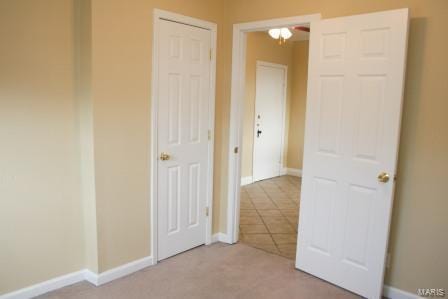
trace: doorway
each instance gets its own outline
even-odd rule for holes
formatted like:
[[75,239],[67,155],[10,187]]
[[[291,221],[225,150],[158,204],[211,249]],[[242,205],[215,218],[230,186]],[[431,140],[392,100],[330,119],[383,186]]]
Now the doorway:
[[243,133],[241,195],[239,230],[239,241],[244,244],[291,259],[295,258],[297,239],[298,215],[300,200],[301,175],[303,150],[303,135],[305,120],[306,90],[309,36],[308,25],[304,25],[297,29],[291,28],[292,36],[284,43],[270,36],[267,30],[247,33],[246,71]]
[[[393,197],[399,140],[404,81],[409,13],[407,8],[396,10],[322,20],[316,15],[310,22],[310,47],[304,152],[296,268],[368,298],[377,298],[381,297]],[[229,179],[228,232],[233,242],[238,240],[240,193],[241,157],[237,149],[242,142],[241,119],[243,115],[242,102],[242,90],[244,86],[245,60],[247,34],[254,31],[295,26],[304,23],[308,16],[234,24],[232,67],[232,91],[230,137],[230,149],[235,155],[229,154],[229,177],[234,179]]]
[[216,24],[156,9],[154,15],[153,69],[152,100],[152,161],[151,207],[152,251],[156,262],[200,245],[211,243],[213,176],[213,142],[215,87],[216,46]]

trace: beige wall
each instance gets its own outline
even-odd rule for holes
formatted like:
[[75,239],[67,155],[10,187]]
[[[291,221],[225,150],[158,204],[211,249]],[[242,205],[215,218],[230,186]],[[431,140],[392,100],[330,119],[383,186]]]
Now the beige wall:
[[0,294],[84,268],[84,251],[82,206],[79,200],[80,192],[77,116],[77,109],[74,95],[75,77],[74,54],[74,21],[73,0],[16,0],[12,1],[0,0]]
[[[99,272],[103,271],[146,256],[150,256],[150,208],[149,203],[150,188],[150,164],[149,160],[151,111],[150,106],[151,93],[152,19],[153,8],[159,8],[222,24],[224,3],[217,0],[192,0],[188,1],[140,0],[129,1],[117,0],[93,0],[92,5],[92,93],[94,117],[94,146],[98,236]],[[215,156],[217,170],[221,169],[221,145],[222,135],[219,130],[214,133],[217,138]],[[221,82],[222,72],[220,52],[218,52],[217,102],[222,103],[222,87]],[[222,185],[218,184],[221,179],[219,171],[215,175],[215,202],[218,206]],[[214,228],[219,225],[219,209],[215,206]],[[218,46],[222,48],[222,36],[218,34]],[[216,120],[220,123],[220,111]]]
[[289,114],[289,129],[287,155],[287,167],[302,170],[304,138],[305,116],[307,88],[308,66],[308,53],[309,41],[301,41],[299,42],[294,42],[293,46],[292,87],[292,93]]
[[[395,0],[387,1],[327,0],[229,1],[211,0],[172,1],[160,0],[93,0],[91,15],[91,88],[89,93],[92,115],[90,130],[92,137],[90,152],[94,157],[93,164],[80,170],[78,124],[80,117],[77,113],[74,66],[74,0],[0,0],[0,154],[0,292],[6,292],[87,266],[83,232],[97,224],[98,270],[102,271],[151,254],[149,240],[149,179],[150,107],[152,8],[156,7],[216,22],[219,26],[215,144],[214,231],[226,232],[227,174],[232,28],[233,23],[320,12],[326,18],[405,7],[411,8],[409,51],[397,188],[390,245],[393,260],[385,281],[390,285],[413,292],[418,287],[447,287],[448,245],[445,230],[448,224],[445,184],[448,173],[448,123],[447,112],[448,43],[446,36],[448,4],[445,0]],[[93,191],[96,211],[85,217],[82,203]],[[93,177],[81,186],[91,186],[81,195],[79,173],[86,170]],[[89,245],[95,251],[95,237]]]
[[[364,1],[352,0],[331,1],[327,0],[285,0],[271,1],[257,0],[243,1],[233,0],[227,2],[227,12],[224,36],[224,52],[225,80],[223,111],[228,111],[230,103],[229,84],[231,64],[231,44],[232,24],[258,20],[314,13],[322,13],[323,18],[357,14],[405,7],[409,7],[411,16],[402,129],[397,184],[390,239],[391,267],[387,272],[386,284],[412,292],[421,287],[441,287],[448,288],[448,259],[445,254],[448,250],[448,241],[445,231],[448,226],[448,218],[446,214],[448,207],[447,193],[445,187],[448,175],[448,133],[446,135],[448,103],[446,99],[448,88],[446,81],[448,77],[448,40],[445,35],[448,24],[448,2],[444,0],[396,0],[386,1],[368,0]],[[225,129],[227,134],[229,117],[228,112],[217,127]],[[226,221],[221,217],[221,231],[226,231]],[[221,176],[226,176],[227,171],[221,171]]]
[[[254,119],[255,107],[256,73],[256,60],[284,65],[288,66],[287,83],[286,108],[286,118],[285,123],[288,124],[289,120],[289,110],[292,86],[293,62],[292,52],[293,48],[292,43],[287,43],[280,46],[277,41],[270,38],[266,32],[256,32],[247,34],[246,64],[245,99],[244,110],[242,160],[242,177],[252,176],[253,164]],[[286,161],[288,144],[288,127],[286,124],[285,128],[284,157],[284,161],[283,165],[286,165]]]
[[[160,8],[222,24],[224,3],[218,0],[156,1],[88,0],[18,0],[14,1],[0,0],[0,150],[0,294],[85,268],[100,272],[151,255],[150,246],[149,174],[151,69],[153,8]],[[215,205],[214,230],[219,226],[219,210],[222,177],[218,171],[215,175]],[[216,133],[215,167],[221,170],[221,156],[227,152],[221,146],[224,138],[219,128]],[[217,73],[217,111],[222,100],[222,58],[219,50]],[[222,36],[218,33],[218,46],[222,44]],[[217,113],[218,123],[221,116]]]

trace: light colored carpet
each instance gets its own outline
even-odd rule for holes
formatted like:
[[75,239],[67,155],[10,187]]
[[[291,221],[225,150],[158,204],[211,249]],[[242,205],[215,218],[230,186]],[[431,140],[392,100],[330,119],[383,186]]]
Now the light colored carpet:
[[219,298],[273,298],[277,299],[296,298],[306,299],[335,298],[359,298],[349,292],[295,269],[293,261],[243,244],[229,245],[217,243],[210,246],[202,246],[160,262],[155,266],[144,269],[131,275],[114,281],[99,287],[95,287],[86,282],[75,284],[44,295],[38,298],[81,298],[85,299],[96,298],[204,298],[210,299]]

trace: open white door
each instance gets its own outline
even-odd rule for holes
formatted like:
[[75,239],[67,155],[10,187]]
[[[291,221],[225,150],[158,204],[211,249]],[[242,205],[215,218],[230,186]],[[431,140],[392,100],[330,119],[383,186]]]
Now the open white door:
[[256,88],[255,111],[254,141],[253,160],[253,181],[257,181],[279,176],[281,171],[282,163],[283,140],[285,121],[286,84],[287,72],[287,66],[265,62],[257,61],[256,72]]
[[158,165],[158,260],[163,259],[205,243],[206,237],[206,202],[209,142],[208,137],[208,127],[210,88],[210,57],[211,31],[204,29],[161,19],[159,27],[158,116],[158,152],[159,156]]
[[376,13],[338,18],[312,22],[311,28],[309,73],[303,174],[297,258],[296,267],[367,298],[380,298],[382,289],[394,189],[399,140],[408,26],[408,9],[401,9]]

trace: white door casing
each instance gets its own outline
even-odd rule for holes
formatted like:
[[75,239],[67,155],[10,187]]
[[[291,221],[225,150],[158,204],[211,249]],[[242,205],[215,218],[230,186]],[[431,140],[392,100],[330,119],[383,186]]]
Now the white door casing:
[[200,245],[206,243],[206,210],[209,163],[209,128],[210,82],[211,78],[210,69],[210,58],[211,32],[205,29],[160,19],[158,37],[158,121],[158,157],[167,154],[166,160],[159,158],[157,168],[157,209],[158,261]]
[[257,61],[256,70],[256,90],[255,103],[254,126],[253,172],[253,181],[257,181],[279,176],[281,172],[282,165],[284,136],[285,118],[286,86],[287,78],[287,66],[283,65]]
[[[310,50],[303,175],[296,266],[300,269],[368,298],[380,298],[381,296],[394,190],[400,130],[408,24],[408,9],[396,10],[316,21],[311,24]],[[383,172],[389,174],[391,180],[381,183],[376,177]]]

